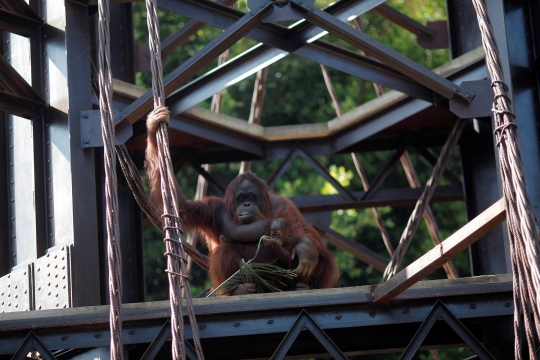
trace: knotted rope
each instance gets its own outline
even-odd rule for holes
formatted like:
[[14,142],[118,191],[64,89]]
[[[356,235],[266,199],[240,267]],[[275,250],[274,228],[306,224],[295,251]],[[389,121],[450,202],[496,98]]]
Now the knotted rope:
[[169,122],[169,112],[165,106],[165,93],[163,83],[163,74],[161,58],[161,47],[159,35],[159,24],[156,0],[146,0],[147,16],[147,24],[149,32],[149,42],[151,58],[152,84],[154,99],[154,109],[148,116],[149,126],[157,126],[156,134],[161,182],[161,190],[163,201],[163,220],[164,240],[166,245],[167,271],[170,285],[169,289],[171,309],[172,351],[173,359],[186,358],[184,328],[182,309],[182,299],[185,292],[188,312],[191,324],[196,353],[199,359],[205,359],[200,342],[197,324],[192,301],[192,297],[187,274],[187,261],[181,237],[183,233],[181,221],[179,214],[179,207],[176,188],[176,179],[173,169],[169,149],[167,126]]
[[122,318],[121,302],[122,298],[122,290],[121,273],[122,269],[118,220],[118,208],[116,162],[114,143],[115,132],[113,119],[112,96],[113,92],[112,83],[112,77],[110,63],[109,4],[109,0],[98,0],[99,23],[98,27],[99,33],[99,46],[98,50],[99,64],[99,104],[102,123],[102,134],[104,145],[105,188],[106,206],[107,248],[108,253],[110,312],[110,327],[111,335],[110,356],[112,360],[123,359]]
[[493,108],[495,123],[495,135],[499,152],[499,162],[504,194],[506,201],[507,223],[511,254],[514,290],[514,321],[515,343],[515,358],[521,358],[521,343],[520,338],[522,323],[521,316],[522,314],[529,351],[529,356],[532,360],[537,358],[536,351],[537,337],[540,332],[540,307],[538,293],[540,284],[539,255],[540,250],[538,230],[534,220],[534,216],[527,189],[526,182],[523,172],[523,164],[513,106],[508,95],[508,90],[506,86],[497,43],[494,36],[493,28],[488,16],[486,4],[483,0],[473,0],[482,37],[488,71],[492,80],[492,87],[495,94]]
[[394,253],[390,262],[384,272],[381,282],[385,282],[396,273],[398,269],[423,216],[426,208],[429,204],[437,186],[439,180],[445,169],[463,130],[465,124],[465,120],[457,120],[448,138],[434,167],[433,173],[427,182],[425,188],[416,204],[415,208],[412,213],[409,219],[406,227],[402,234],[399,244]]

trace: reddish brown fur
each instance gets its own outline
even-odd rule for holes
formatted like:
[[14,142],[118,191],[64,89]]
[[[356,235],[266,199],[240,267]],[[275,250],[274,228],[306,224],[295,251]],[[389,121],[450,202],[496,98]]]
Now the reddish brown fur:
[[[223,221],[230,221],[234,219],[233,196],[237,187],[246,179],[260,189],[264,206],[260,210],[262,216],[269,219],[278,218],[285,218],[294,229],[293,236],[306,236],[314,247],[305,247],[304,251],[318,253],[319,261],[313,274],[305,282],[313,289],[334,287],[338,274],[338,268],[331,254],[325,247],[320,236],[315,229],[306,222],[297,208],[289,199],[271,193],[266,183],[252,173],[248,172],[238,176],[228,185],[224,198],[208,197],[198,201],[187,200],[177,183],[178,198],[184,230],[189,231],[197,231],[205,240],[210,252],[210,267],[209,271],[212,282],[215,286],[220,284],[238,270],[238,262],[239,258],[251,259],[255,253],[258,242],[247,242],[220,243],[219,239],[223,232]],[[151,190],[151,201],[162,210],[161,183],[156,142],[155,128],[153,124],[149,124],[145,164]],[[268,263],[273,261],[276,257],[270,249],[263,246],[256,261]]]

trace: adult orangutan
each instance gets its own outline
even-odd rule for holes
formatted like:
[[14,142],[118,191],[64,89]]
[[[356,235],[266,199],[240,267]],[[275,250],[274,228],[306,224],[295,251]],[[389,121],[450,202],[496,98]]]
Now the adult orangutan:
[[[277,218],[284,218],[289,224],[293,224],[303,239],[303,246],[295,248],[295,253],[298,258],[298,265],[294,271],[312,288],[328,288],[334,286],[338,275],[338,268],[331,254],[325,247],[317,231],[305,221],[298,209],[289,199],[272,193],[265,182],[252,173],[245,173],[236,177],[227,187],[224,198],[207,197],[199,201],[186,199],[177,183],[179,209],[185,231],[197,231],[205,241],[209,249],[210,264],[209,271],[211,280],[214,287],[221,284],[239,269],[241,259],[250,260],[255,254],[260,238],[268,233],[270,221]],[[151,189],[151,201],[162,210],[161,183],[156,137],[157,122],[147,120],[148,135],[145,166]],[[254,262],[265,263],[273,262],[277,256],[270,246],[262,246]],[[252,293],[256,291],[256,284],[245,284],[237,290],[236,294]],[[288,269],[288,264],[281,261],[278,265]]]

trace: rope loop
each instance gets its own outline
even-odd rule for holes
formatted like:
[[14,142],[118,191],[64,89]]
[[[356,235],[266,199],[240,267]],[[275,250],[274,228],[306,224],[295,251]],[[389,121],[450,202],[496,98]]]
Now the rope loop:
[[170,123],[170,113],[167,106],[158,106],[149,113],[147,117],[147,127],[149,131],[153,131],[157,128],[160,123],[164,123],[168,126]]
[[510,127],[514,127],[515,129],[519,128],[517,124],[513,122],[508,122],[510,123],[505,123],[495,128],[494,132],[493,132],[497,139],[496,145],[499,146],[501,142],[505,135],[505,133]]
[[500,80],[493,80],[491,83],[491,87],[495,87],[497,85],[501,85],[506,93],[507,91],[508,93],[509,89],[507,85],[504,81]]

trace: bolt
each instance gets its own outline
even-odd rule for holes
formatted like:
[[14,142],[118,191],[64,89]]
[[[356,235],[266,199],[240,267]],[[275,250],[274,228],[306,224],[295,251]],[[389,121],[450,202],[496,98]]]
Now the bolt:
[[476,305],[474,304],[470,304],[470,308],[473,309],[477,308],[476,307]]
[[203,330],[207,327],[204,325],[200,325],[200,329]]
[[370,317],[375,317],[376,315],[376,311],[372,310],[374,311],[370,311],[369,314]]
[[455,92],[459,92],[460,91],[459,88],[454,88],[453,91]]
[[135,333],[135,331],[134,330],[130,330],[129,333],[130,335],[134,335]]
[[91,142],[88,140],[84,140],[83,142],[84,144],[88,144]]
[[334,318],[337,320],[341,320],[342,316],[340,315],[339,315]]
[[466,96],[467,99],[471,99],[472,97],[473,96],[469,94],[467,95]]
[[510,302],[506,302],[505,305],[505,307],[510,307],[511,303]]
[[88,114],[83,113],[82,115],[81,113],[81,117],[84,118],[88,118]]
[[66,341],[68,339],[68,335],[67,337],[66,335],[61,338],[62,341]]
[[409,314],[410,310],[408,309],[406,309],[402,312],[405,314]]
[[101,336],[101,334],[95,334],[95,336],[94,334],[95,338],[100,338]]
[[240,323],[236,323],[235,322],[234,327],[240,327]]
[[268,320],[268,324],[270,324],[270,325],[274,323],[274,321],[272,320]]

